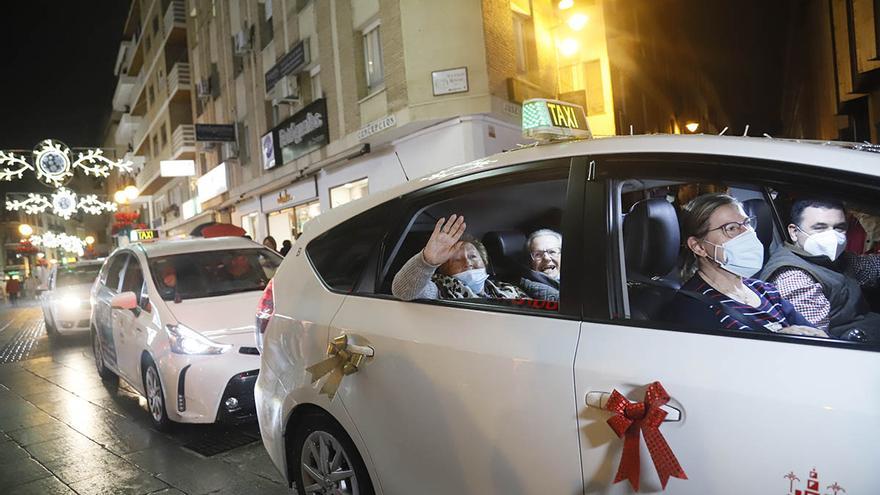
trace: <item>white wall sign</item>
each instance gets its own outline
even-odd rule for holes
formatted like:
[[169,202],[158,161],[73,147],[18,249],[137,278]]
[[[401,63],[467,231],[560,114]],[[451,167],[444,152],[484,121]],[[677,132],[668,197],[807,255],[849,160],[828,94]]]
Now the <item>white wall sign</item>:
[[456,68],[432,72],[433,95],[435,96],[466,92],[469,90],[468,83],[467,67]]
[[160,177],[189,177],[195,175],[195,162],[192,160],[162,160],[160,163]]
[[204,202],[221,194],[228,190],[226,163],[223,162],[202,176],[197,180],[198,196],[199,202]]
[[184,219],[189,219],[202,212],[201,204],[198,198],[193,198],[189,200],[182,203],[181,208],[181,214]]
[[372,122],[359,129],[357,136],[359,140],[363,140],[365,138],[389,128],[396,126],[396,117],[392,114]]

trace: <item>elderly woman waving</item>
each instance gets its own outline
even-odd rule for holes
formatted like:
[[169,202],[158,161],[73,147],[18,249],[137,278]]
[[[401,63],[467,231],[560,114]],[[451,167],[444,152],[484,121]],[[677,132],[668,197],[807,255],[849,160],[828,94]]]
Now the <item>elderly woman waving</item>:
[[424,248],[405,263],[395,276],[392,285],[392,295],[404,300],[423,299],[442,299],[485,298],[504,299],[527,298],[526,294],[519,287],[492,279],[487,272],[488,256],[485,249],[480,242],[464,235],[466,224],[463,216],[452,214],[449,219],[442,218],[437,222],[431,235]]

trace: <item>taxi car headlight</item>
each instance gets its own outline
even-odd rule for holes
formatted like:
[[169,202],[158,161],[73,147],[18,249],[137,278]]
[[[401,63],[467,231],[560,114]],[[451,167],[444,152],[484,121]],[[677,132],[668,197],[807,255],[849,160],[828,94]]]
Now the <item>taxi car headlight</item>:
[[183,325],[175,325],[167,324],[166,328],[170,343],[172,352],[179,354],[185,354],[192,355],[197,354],[201,355],[220,354],[232,348],[231,344],[221,344],[213,341],[207,338],[195,331]]
[[80,298],[76,296],[71,294],[67,294],[60,298],[60,303],[64,308],[69,309],[75,309],[79,307],[81,302]]

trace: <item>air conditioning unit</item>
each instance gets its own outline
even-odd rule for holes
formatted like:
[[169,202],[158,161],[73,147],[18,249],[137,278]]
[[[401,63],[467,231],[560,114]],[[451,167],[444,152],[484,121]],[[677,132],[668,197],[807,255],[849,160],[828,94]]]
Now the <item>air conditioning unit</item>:
[[239,151],[238,146],[236,142],[224,142],[222,146],[222,161],[237,159],[239,155]]
[[274,87],[270,91],[267,95],[267,99],[271,99],[274,106],[281,104],[295,104],[300,102],[301,98],[300,93],[300,89],[298,85],[297,80],[295,77],[285,77],[278,81]]
[[203,79],[196,82],[197,97],[201,98],[207,98],[211,97],[211,93],[210,80],[208,79]]
[[236,55],[244,55],[252,50],[252,40],[249,29],[244,29],[238,32],[234,36],[234,51]]

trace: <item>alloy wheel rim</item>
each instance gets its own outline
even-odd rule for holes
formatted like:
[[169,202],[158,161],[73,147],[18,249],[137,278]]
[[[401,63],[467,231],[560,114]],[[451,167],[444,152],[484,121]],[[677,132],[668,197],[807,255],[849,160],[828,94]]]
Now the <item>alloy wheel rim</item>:
[[314,431],[306,439],[302,447],[300,468],[305,494],[336,495],[359,495],[359,487],[352,463],[346,450],[332,434],[322,431]]
[[162,416],[163,408],[161,388],[156,370],[152,365],[147,369],[146,376],[146,383],[148,406],[153,419],[157,422],[162,421]]

